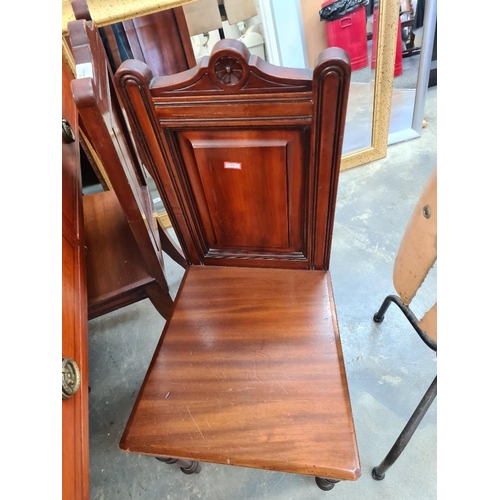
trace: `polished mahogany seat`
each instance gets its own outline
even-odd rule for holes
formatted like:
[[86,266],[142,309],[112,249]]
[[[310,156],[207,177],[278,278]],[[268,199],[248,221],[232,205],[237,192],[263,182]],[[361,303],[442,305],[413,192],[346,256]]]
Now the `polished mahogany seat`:
[[244,45],[235,40],[221,40],[196,68],[171,76],[155,77],[142,61],[126,60],[114,75],[142,160],[154,179],[189,265],[176,298],[171,319],[167,322],[119,446],[127,451],[151,455],[169,463],[177,462],[185,473],[199,472],[198,460],[316,476],[318,486],[328,491],[339,480],[356,480],[361,472],[329,270],[334,212],[351,67],[346,52],[331,47],[321,54],[313,71],[276,67],[250,54]]
[[329,273],[325,271],[315,271],[229,267],[192,266],[187,272],[173,318],[166,329],[121,444],[122,449],[147,454],[162,455],[344,479],[356,479],[359,470],[350,405],[344,383],[345,378]]

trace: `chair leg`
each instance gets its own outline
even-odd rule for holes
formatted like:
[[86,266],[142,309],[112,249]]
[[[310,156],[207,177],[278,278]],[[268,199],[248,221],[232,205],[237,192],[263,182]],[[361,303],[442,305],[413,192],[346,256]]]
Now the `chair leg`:
[[383,480],[385,476],[385,472],[392,466],[404,450],[436,396],[437,392],[437,376],[436,376],[406,425],[393,446],[385,458],[378,466],[373,468],[372,473],[372,477],[376,480]]
[[177,244],[171,237],[167,230],[160,225],[162,224],[158,224],[159,233],[161,246],[163,251],[168,255],[178,264],[185,269],[188,265],[184,255],[181,249]]
[[173,301],[170,295],[161,288],[159,284],[155,282],[147,285],[144,288],[146,294],[158,312],[162,315],[164,319],[169,320],[171,315],[173,311]]
[[340,481],[336,480],[327,478],[319,477],[315,477],[315,481],[317,485],[321,490],[325,491],[329,491],[333,489],[335,485]]
[[385,314],[389,307],[395,296],[389,295],[384,300],[382,304],[377,312],[374,316],[373,319],[374,322],[379,323],[383,322],[384,318],[385,318]]
[[381,306],[373,318],[374,322],[380,323],[384,320],[385,314],[391,303],[396,304],[403,313],[417,333],[426,345],[434,351],[437,351],[437,343],[424,332],[419,326],[419,321],[409,307],[405,305],[399,296],[395,295],[388,295],[384,300]]
[[169,458],[161,457],[155,457],[160,461],[169,464],[174,464],[178,466],[184,474],[199,474],[201,471],[201,465],[198,461],[194,461],[182,459]]

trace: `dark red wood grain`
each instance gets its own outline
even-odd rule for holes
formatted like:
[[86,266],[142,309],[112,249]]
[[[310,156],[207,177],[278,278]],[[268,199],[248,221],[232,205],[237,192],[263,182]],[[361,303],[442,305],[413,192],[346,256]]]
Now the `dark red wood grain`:
[[[319,59],[314,71],[275,67],[250,54],[238,40],[222,40],[216,44],[210,58],[206,58],[195,68],[179,74],[154,78],[152,72],[144,63],[134,60],[124,62],[115,75],[144,162],[152,174],[188,261],[194,264],[315,269],[328,269],[350,70],[348,58],[341,49],[327,49]],[[241,164],[241,169],[225,168],[226,163]]]
[[174,74],[188,69],[196,65],[195,58],[184,13],[182,6],[127,20],[122,23],[126,37],[134,58],[145,62],[153,71],[156,76]]
[[78,112],[71,95],[70,84],[73,74],[63,59],[62,64],[62,118],[68,121],[76,137],[76,141],[69,143],[62,139],[62,357],[74,359],[79,368],[81,378],[80,389],[70,398],[62,401],[62,500],[85,500],[89,498],[89,478],[88,413],[88,351],[87,328],[87,296],[84,249],[84,233],[79,152],[78,141]]
[[173,316],[162,337],[121,443],[122,449],[143,454],[162,455],[350,480],[359,477],[359,461],[329,275],[327,271],[233,268],[192,266],[187,272]]
[[71,82],[73,96],[88,137],[101,161],[110,181],[113,192],[101,192],[85,197],[87,264],[89,303],[89,316],[93,318],[149,296],[160,313],[167,318],[170,314],[172,303],[166,278],[162,249],[157,223],[153,216],[153,205],[147,185],[144,168],[137,157],[134,143],[123,115],[110,73],[110,68],[102,42],[92,22],[81,20],[68,23],[69,37],[79,77]]
[[210,58],[204,58],[196,68],[176,75],[155,77],[146,64],[130,59],[114,75],[142,160],[152,174],[189,264],[175,303],[173,315],[166,326],[120,444],[124,450],[163,457],[181,458],[312,475],[335,479],[356,480],[361,472],[328,267],[350,74],[348,56],[339,49],[326,49],[313,71],[274,67],[255,57],[237,40],[218,41]]

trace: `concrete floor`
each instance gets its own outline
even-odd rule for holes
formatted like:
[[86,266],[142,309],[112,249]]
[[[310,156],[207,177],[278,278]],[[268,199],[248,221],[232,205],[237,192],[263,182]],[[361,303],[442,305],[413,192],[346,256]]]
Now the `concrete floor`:
[[[426,347],[397,308],[390,308],[382,325],[373,324],[372,318],[385,296],[393,292],[392,267],[400,240],[417,199],[437,160],[437,124],[436,99],[437,87],[428,91],[424,118],[429,121],[420,138],[390,146],[386,158],[341,173],[331,259],[331,271],[362,468],[362,476],[357,482],[341,482],[329,493],[319,490],[311,477],[205,463],[201,474],[187,477],[176,467],[163,464],[151,457],[120,452],[118,444],[162,329],[165,322],[147,299],[89,322],[89,374],[91,390],[89,397],[91,499],[96,500],[133,499],[163,500],[192,499],[236,500],[251,499],[309,500],[323,498],[405,500],[436,499],[437,479],[436,440],[436,400],[432,405],[403,454],[380,483],[372,479],[371,470],[386,454],[436,374],[436,355]],[[436,297],[436,272],[434,268],[413,305],[416,314],[423,313]],[[177,290],[183,270],[175,264],[168,264],[168,275],[173,291]]]

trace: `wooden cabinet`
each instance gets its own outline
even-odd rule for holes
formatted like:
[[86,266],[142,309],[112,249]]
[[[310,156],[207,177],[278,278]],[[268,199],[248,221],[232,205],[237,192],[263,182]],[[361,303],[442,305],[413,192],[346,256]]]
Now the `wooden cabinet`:
[[78,134],[78,116],[70,88],[70,82],[73,76],[63,59],[62,66],[62,118],[67,121],[75,136],[73,143],[63,135],[62,144],[62,358],[72,360],[78,368],[80,379],[79,387],[74,394],[62,401],[62,500],[77,500],[89,498],[89,487],[88,416],[87,323],[87,298],[84,260],[83,221]]

